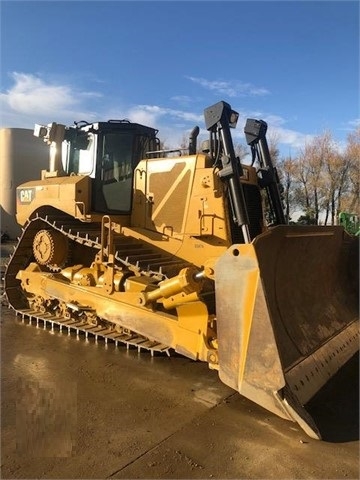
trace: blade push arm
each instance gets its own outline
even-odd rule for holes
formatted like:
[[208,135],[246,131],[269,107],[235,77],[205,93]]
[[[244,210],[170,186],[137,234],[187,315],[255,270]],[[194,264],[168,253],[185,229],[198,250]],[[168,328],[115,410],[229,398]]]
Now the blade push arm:
[[244,129],[246,140],[252,151],[253,159],[257,158],[261,167],[258,172],[259,178],[259,184],[261,188],[266,188],[271,208],[277,224],[286,224],[279,187],[280,183],[276,168],[273,165],[266,138],[267,124],[265,121],[261,120],[247,119],[246,124]]
[[230,128],[235,128],[238,117],[238,113],[232,110],[228,103],[221,101],[214,105],[205,109],[204,114],[206,127],[211,133],[211,135],[215,135],[222,148],[219,165],[220,169],[219,175],[228,186],[230,203],[235,224],[241,227],[245,243],[251,243],[249,231],[249,220],[242,186],[239,179],[242,174],[242,170],[239,160],[235,155],[234,148],[230,131]]

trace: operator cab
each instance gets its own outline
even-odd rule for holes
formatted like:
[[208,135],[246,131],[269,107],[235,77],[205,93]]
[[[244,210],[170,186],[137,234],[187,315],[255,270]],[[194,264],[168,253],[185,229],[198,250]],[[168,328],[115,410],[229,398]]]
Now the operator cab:
[[134,170],[141,159],[146,158],[147,151],[154,151],[159,149],[159,141],[157,137],[158,130],[124,120],[110,120],[110,121],[90,124],[83,122],[78,123],[75,127],[67,128],[65,132],[64,141],[62,145],[62,160],[65,173],[69,175],[88,175],[92,180],[92,210],[101,213],[129,213],[131,209],[133,177]]

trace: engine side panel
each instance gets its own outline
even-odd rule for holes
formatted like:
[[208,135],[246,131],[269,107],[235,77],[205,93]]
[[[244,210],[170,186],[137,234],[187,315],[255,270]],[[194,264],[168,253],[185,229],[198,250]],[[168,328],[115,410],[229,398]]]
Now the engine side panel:
[[35,211],[42,207],[51,206],[76,218],[82,218],[91,212],[91,179],[86,176],[67,176],[65,177],[54,177],[41,180],[28,182],[21,185],[17,188],[17,220],[20,225],[24,225],[29,218],[33,215]]

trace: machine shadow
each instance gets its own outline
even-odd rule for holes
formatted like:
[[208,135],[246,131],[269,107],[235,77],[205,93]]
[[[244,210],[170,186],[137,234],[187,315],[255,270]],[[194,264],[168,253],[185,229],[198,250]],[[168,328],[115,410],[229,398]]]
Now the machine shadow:
[[323,441],[338,443],[358,441],[360,436],[359,431],[359,351],[343,366],[340,370],[310,401],[306,406],[306,410],[310,413],[319,429],[321,433]]

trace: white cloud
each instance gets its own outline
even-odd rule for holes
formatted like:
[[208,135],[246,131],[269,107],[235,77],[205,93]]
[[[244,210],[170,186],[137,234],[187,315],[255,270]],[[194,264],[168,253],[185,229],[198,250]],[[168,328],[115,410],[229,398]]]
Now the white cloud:
[[42,113],[48,113],[52,111],[71,107],[74,100],[68,87],[55,85],[47,85],[40,79],[30,75],[14,73],[15,86],[8,92],[7,96],[8,104],[13,111],[21,113],[28,114],[38,110]]
[[269,135],[273,134],[276,139],[277,139],[279,144],[285,145],[296,150],[305,146],[305,144],[310,142],[314,137],[314,135],[306,134],[289,129],[273,126],[275,127],[269,127]]
[[268,127],[268,137],[272,136],[279,143],[295,149],[295,150],[304,147],[305,144],[309,142],[313,139],[314,135],[306,134],[285,127],[287,121],[283,118],[276,115],[269,114],[264,116],[263,120],[267,121]]
[[[126,117],[132,121],[159,128],[159,135],[162,140],[166,140],[166,144],[176,147],[181,141],[183,135],[188,133],[195,125],[199,125],[202,129],[199,137],[207,138],[208,133],[204,127],[203,112],[198,113],[161,107],[156,105],[137,105],[127,111]],[[259,111],[247,112],[239,112],[239,118],[237,128],[231,131],[235,141],[245,143],[244,128],[247,118],[253,118],[262,119],[267,122],[268,126],[267,138],[274,137],[286,156],[289,149],[297,150],[313,139],[313,135],[302,133],[298,131],[286,128],[287,120],[278,115],[264,113]]]
[[54,82],[48,82],[39,76],[31,74],[13,72],[11,76],[15,84],[4,93],[0,93],[0,106],[2,113],[2,126],[11,127],[33,127],[33,123],[38,123],[56,121],[61,122],[72,123],[74,119],[82,118],[86,117],[92,119],[95,114],[85,108],[85,101],[90,98],[95,99],[101,96],[98,92],[83,92],[70,85],[64,85]]
[[268,143],[272,137],[279,146],[280,154],[285,156],[290,154],[289,152],[295,155],[298,149],[302,148],[307,143],[313,139],[313,135],[303,133],[292,129],[286,128],[287,120],[280,116],[272,114],[265,114],[264,112],[256,111],[240,111],[237,127],[232,133],[234,141],[246,144],[244,131],[245,123],[248,118],[261,119],[267,123],[268,127],[267,134],[266,134]]
[[171,100],[179,103],[180,104],[186,104],[184,105],[190,104],[193,100],[190,96],[184,95],[176,95],[172,97],[171,96]]
[[355,128],[356,128],[360,127],[360,118],[356,118],[352,120],[351,120],[348,122],[350,126],[350,127]]
[[167,108],[151,105],[139,105],[132,108],[128,113],[130,119],[135,122],[142,123],[149,125],[153,125],[159,128],[159,125],[164,117],[168,119],[179,120],[187,122],[199,123],[203,121],[203,116],[195,113]]
[[[12,73],[13,84],[7,91],[0,94],[0,109],[2,113],[1,126],[10,127],[32,128],[36,122],[46,124],[54,121],[70,125],[75,120],[99,121],[114,118],[126,118],[131,121],[158,128],[160,139],[166,141],[167,145],[176,148],[181,142],[185,135],[197,124],[201,127],[200,137],[207,138],[208,133],[204,128],[203,109],[190,110],[190,108],[177,109],[151,104],[129,106],[116,104],[113,99],[108,99],[100,93],[91,91],[83,91],[69,83],[64,83],[49,81],[38,75],[22,73]],[[296,149],[303,146],[312,136],[286,128],[287,121],[280,116],[272,114],[265,114],[259,111],[246,112],[241,111],[238,126],[232,133],[235,141],[245,142],[243,130],[246,118],[261,118],[268,122],[269,128],[269,135],[275,135],[279,144],[286,149],[291,148]],[[229,95],[234,94],[238,95],[241,90],[249,92],[256,88],[243,84],[241,88],[232,86],[227,82],[211,82],[193,77],[188,77],[193,81],[201,83],[207,88],[227,91]],[[172,99],[193,104],[190,97],[180,96]],[[100,97],[102,102],[98,103]]]
[[166,143],[166,146],[170,148],[177,148],[180,144],[185,133],[185,135],[196,125],[201,125],[203,122],[203,115],[196,113],[187,111],[168,108],[155,105],[137,105],[126,111],[126,117],[130,119],[130,121],[151,126],[159,130],[159,138]]
[[269,94],[268,90],[262,87],[257,87],[249,83],[245,83],[237,81],[233,81],[209,80],[203,78],[190,76],[184,77],[188,79],[194,83],[198,84],[206,89],[217,92],[217,93],[226,95],[230,97],[255,96],[260,96],[264,95]]

